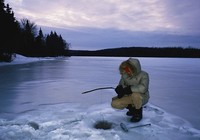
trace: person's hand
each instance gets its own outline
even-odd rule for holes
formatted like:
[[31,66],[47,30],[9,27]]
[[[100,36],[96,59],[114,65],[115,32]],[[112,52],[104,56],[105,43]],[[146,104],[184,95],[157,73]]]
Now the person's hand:
[[119,98],[119,99],[123,97],[124,95],[124,93],[120,93],[120,95],[119,93],[117,97]]
[[123,87],[120,85],[119,85],[115,88],[115,92],[118,94],[121,94],[119,93],[123,92]]
[[131,86],[128,86],[123,89],[124,94],[130,95],[131,93],[132,95]]
[[124,95],[124,88],[120,85],[119,85],[115,88],[115,92],[118,94],[118,98],[122,98]]

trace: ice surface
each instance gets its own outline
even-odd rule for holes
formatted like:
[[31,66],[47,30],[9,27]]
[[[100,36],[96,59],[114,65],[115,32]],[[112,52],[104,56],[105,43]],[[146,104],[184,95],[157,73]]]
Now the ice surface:
[[[27,58],[20,56],[20,60],[16,59],[13,63],[19,65],[5,64],[7,63],[0,64],[0,140],[20,140],[24,139],[55,140],[63,140],[67,139],[72,140],[78,139],[83,140],[126,140],[130,139],[167,140],[200,140],[200,130],[193,127],[192,120],[199,126],[199,120],[198,116],[199,110],[199,88],[198,84],[199,80],[199,71],[200,65],[197,59],[176,59],[140,58],[142,65],[146,71],[148,71],[151,77],[150,93],[151,97],[150,101],[144,108],[144,117],[142,121],[138,123],[129,123],[130,118],[125,115],[126,110],[116,110],[110,107],[110,100],[115,94],[113,90],[101,90],[86,94],[80,94],[84,91],[99,87],[114,86],[118,83],[119,78],[118,67],[119,63],[127,58],[72,57],[70,58],[43,59],[35,58]],[[94,124],[102,119],[113,124],[110,130],[95,129]],[[142,124],[151,123],[151,126],[130,129],[126,134],[121,128],[119,123],[124,123],[128,128]],[[39,129],[35,129],[29,124],[38,124]]]
[[[155,139],[169,140],[174,139],[179,140],[194,140],[200,138],[200,131],[193,128],[182,119],[167,113],[159,108],[149,104],[144,108],[144,118],[141,122],[137,123],[130,123],[129,118],[124,116],[125,111],[119,111],[112,109],[108,103],[94,105],[86,109],[81,106],[81,104],[67,103],[60,103],[62,104],[46,105],[41,105],[39,109],[25,114],[21,115],[13,120],[8,121],[1,119],[0,124],[1,127],[0,132],[0,139],[13,139],[17,140],[26,139],[50,139],[72,139],[91,140],[95,139],[99,140],[106,139],[112,140],[127,139],[140,139],[157,140]],[[100,120],[104,120],[108,121],[113,124],[111,129],[107,130],[99,129],[95,129],[94,126],[95,123]],[[120,124],[122,122],[129,127],[138,125],[142,124],[151,123],[151,126],[147,126],[139,128],[133,128],[126,132],[121,129]],[[30,122],[34,122],[38,124],[40,129],[36,130],[27,124]]]

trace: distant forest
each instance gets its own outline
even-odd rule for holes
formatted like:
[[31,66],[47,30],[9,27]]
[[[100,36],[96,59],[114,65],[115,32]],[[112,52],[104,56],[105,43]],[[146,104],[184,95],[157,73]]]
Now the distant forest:
[[123,47],[121,48],[105,49],[101,50],[91,51],[71,50],[69,52],[71,56],[100,56],[125,57],[171,57],[188,58],[200,58],[200,49],[193,48],[187,47],[189,48],[173,47],[158,48],[140,47]]
[[67,56],[70,44],[63,40],[62,36],[57,34],[57,33],[52,31],[48,34],[44,35],[42,30],[40,27],[39,32],[36,25],[36,24],[27,19],[21,19],[21,22],[17,21],[14,15],[12,8],[10,8],[9,4],[4,5],[4,0],[0,0],[0,21],[1,19],[0,26],[0,61],[4,61],[11,62],[14,57],[16,52],[17,53],[26,56],[36,57],[55,56]]

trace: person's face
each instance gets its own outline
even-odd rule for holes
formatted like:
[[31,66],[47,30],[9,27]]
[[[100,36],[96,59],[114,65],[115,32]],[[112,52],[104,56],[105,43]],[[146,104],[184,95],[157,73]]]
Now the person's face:
[[125,71],[123,72],[129,75],[127,76],[132,76],[133,72],[128,66],[125,66],[123,70]]

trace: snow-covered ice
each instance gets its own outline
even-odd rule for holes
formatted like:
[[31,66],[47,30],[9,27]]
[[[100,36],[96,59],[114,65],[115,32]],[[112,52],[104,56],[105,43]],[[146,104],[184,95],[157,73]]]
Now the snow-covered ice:
[[[140,58],[143,67],[150,75],[151,80],[150,93],[151,97],[150,101],[144,108],[144,117],[142,121],[138,123],[129,123],[130,118],[125,115],[126,110],[115,110],[110,106],[111,98],[116,95],[113,90],[101,90],[86,94],[80,94],[84,91],[99,87],[114,86],[118,83],[119,78],[118,67],[121,61],[127,58],[82,57],[60,58],[53,59],[25,58],[21,56],[19,62],[17,58],[14,63],[19,65],[5,64],[0,64],[0,140],[30,140],[67,140],[120,140],[127,140],[131,139],[148,140],[200,140],[200,130],[194,127],[191,120],[195,119],[194,123],[199,121],[194,111],[192,114],[182,116],[182,112],[189,111],[185,104],[190,108],[193,102],[197,115],[199,110],[197,100],[200,95],[193,95],[198,93],[199,89],[198,84],[193,83],[193,90],[189,89],[191,91],[190,102],[184,102],[188,98],[186,94],[189,81],[184,81],[184,78],[198,82],[194,77],[198,78],[199,70],[193,69],[199,67],[198,59],[174,59],[144,58]],[[112,123],[112,128],[108,130],[98,129],[94,129],[94,124],[98,121],[105,121]],[[125,132],[120,128],[120,123],[124,123],[128,128],[139,125],[151,123],[151,126],[140,127],[129,129],[129,132]],[[178,95],[172,91],[180,89],[181,94],[181,98],[177,100]],[[39,125],[39,129],[34,129],[29,123],[35,123]],[[182,105],[185,107],[176,114],[176,109],[180,109]],[[171,76],[176,76],[175,80],[171,81]],[[181,80],[180,73],[185,74]],[[195,66],[192,68],[184,66]],[[167,71],[166,75],[162,73]],[[192,118],[187,120],[184,118]],[[197,127],[200,123],[196,123]],[[166,94],[166,97],[161,97]],[[185,73],[193,71],[188,74]],[[173,82],[177,83],[175,86]],[[175,111],[172,110],[173,106]]]
[[[61,104],[41,105],[39,109],[22,115],[13,120],[7,121],[2,119],[0,123],[1,128],[0,133],[0,139],[13,139],[17,140],[28,139],[67,139],[72,140],[76,139],[87,140],[91,140],[95,139],[100,140],[107,140],[134,139],[165,140],[169,140],[174,139],[179,140],[200,139],[200,131],[193,128],[182,119],[176,116],[169,114],[157,107],[152,105],[147,105],[144,109],[144,118],[141,122],[133,124],[129,122],[129,118],[124,116],[125,111],[120,111],[114,110],[110,107],[108,103],[94,105],[86,109],[82,108],[80,104],[68,103],[59,103]],[[101,120],[105,120],[113,124],[111,130],[95,129],[94,127],[94,123]],[[147,126],[139,128],[135,128],[129,129],[129,132],[125,132],[120,128],[120,123],[124,123],[129,127],[138,125],[143,124],[151,123],[151,126]],[[29,122],[35,122],[39,124],[39,128],[40,129],[36,130],[28,125]]]

